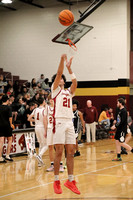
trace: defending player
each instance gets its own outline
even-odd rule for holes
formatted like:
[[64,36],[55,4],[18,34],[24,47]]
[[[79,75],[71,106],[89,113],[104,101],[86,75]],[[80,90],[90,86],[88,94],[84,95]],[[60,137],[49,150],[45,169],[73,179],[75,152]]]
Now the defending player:
[[35,131],[37,139],[39,143],[39,153],[36,157],[38,161],[38,165],[39,167],[43,165],[44,164],[42,159],[42,155],[46,152],[47,148],[48,150],[46,137],[47,135],[47,120],[46,111],[45,104],[46,106],[45,100],[41,97],[39,97],[38,101],[39,105],[40,106],[35,109],[34,109],[30,116],[28,118],[29,121],[31,121],[33,117],[35,120]]
[[[56,149],[54,163],[54,175],[55,173],[54,189],[55,193],[60,194],[62,193],[62,191],[59,179],[59,171],[60,163],[63,151],[65,144],[67,155],[67,161],[68,179],[65,183],[64,185],[75,193],[80,194],[80,192],[76,186],[76,182],[75,182],[73,173],[74,161],[74,154],[76,141],[75,136],[74,128],[72,120],[73,116],[72,107],[72,98],[74,94],[77,87],[77,82],[75,74],[73,73],[71,67],[72,59],[71,57],[69,61],[67,61],[67,55],[63,54],[61,57],[60,63],[56,74],[52,77],[52,81],[53,83],[51,89],[52,93],[52,97],[54,100],[54,123],[55,127],[53,127],[54,134],[53,137],[53,142],[55,146]],[[64,62],[66,62],[66,66],[70,75],[72,82],[71,87],[66,90],[65,91],[64,87],[66,80],[65,76],[63,75],[64,67]]]
[[129,145],[125,143],[125,137],[127,130],[127,111],[125,107],[124,108],[125,104],[125,103],[124,99],[120,98],[117,101],[117,106],[119,109],[118,115],[117,116],[117,120],[116,124],[111,127],[112,130],[115,130],[115,128],[117,128],[116,131],[115,136],[115,142],[116,146],[117,158],[112,160],[113,161],[122,161],[121,156],[121,146],[123,147],[129,151],[131,151],[133,154],[133,148],[129,146]]
[[83,118],[83,114],[78,110],[78,101],[74,100],[72,101],[73,107],[73,112],[74,116],[73,121],[75,133],[76,141],[76,151],[74,155],[74,157],[79,156],[80,156],[80,152],[78,146],[78,138],[81,131],[80,126],[80,120],[83,128],[83,134],[85,134],[85,123]]

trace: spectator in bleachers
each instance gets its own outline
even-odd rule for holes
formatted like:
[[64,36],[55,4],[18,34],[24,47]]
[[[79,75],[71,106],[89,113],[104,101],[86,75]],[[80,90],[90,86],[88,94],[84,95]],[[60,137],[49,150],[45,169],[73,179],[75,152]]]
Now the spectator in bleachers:
[[41,84],[42,89],[49,92],[50,91],[49,80],[47,77],[42,83],[42,86]]
[[44,74],[41,74],[39,79],[38,79],[37,83],[40,83],[41,86],[42,83],[42,81],[43,83],[45,79]]
[[24,123],[26,126],[26,128],[31,128],[32,127],[30,121],[28,121],[28,118],[30,114],[31,114],[35,107],[34,103],[32,102],[30,102],[29,107],[25,110],[24,117]]
[[34,85],[30,88],[28,92],[30,93],[31,98],[36,94],[37,90],[37,84],[32,84]]
[[24,97],[25,93],[26,95],[28,91],[27,92],[27,87],[24,85],[23,85],[21,91],[21,93]]
[[6,94],[8,95],[8,98],[12,93],[13,95],[13,87],[9,88]]
[[30,82],[26,82],[25,86],[27,87],[27,90],[28,92],[31,86],[31,83]]
[[20,128],[21,126],[21,129],[24,123],[24,114],[26,110],[26,106],[27,104],[26,99],[22,98],[21,97],[18,101],[18,106],[17,104],[18,108],[18,111],[17,109],[18,114],[17,115],[16,124],[19,124]]
[[13,94],[11,94],[9,98],[9,105],[12,105],[13,101],[14,103],[15,98]]
[[4,86],[0,86],[0,94],[3,94],[4,90]]
[[27,100],[27,104],[29,104],[31,102],[31,98],[30,93],[27,93],[22,96]]
[[105,107],[104,109],[100,114],[98,121],[100,124],[105,125],[105,128],[108,129],[109,129],[110,125],[110,120],[108,116],[107,118],[107,114],[108,108]]
[[47,97],[48,99],[49,92],[42,89],[39,91],[39,95],[44,98],[47,103]]
[[1,76],[0,74],[0,86],[7,86],[7,82],[2,74]]
[[38,104],[39,94],[39,92],[38,92],[33,96],[32,101],[33,102]]
[[113,124],[114,120],[113,109],[109,107],[107,113],[106,113],[108,118],[110,119],[110,128]]
[[11,88],[13,88],[13,84],[11,80],[8,80],[7,84],[8,85],[4,87],[4,93],[8,93],[6,92]]
[[21,90],[20,91],[21,88],[18,80],[16,80],[13,86],[15,98],[20,94]]
[[35,84],[37,85],[36,79],[34,77],[31,82],[31,86],[32,88],[34,83]]

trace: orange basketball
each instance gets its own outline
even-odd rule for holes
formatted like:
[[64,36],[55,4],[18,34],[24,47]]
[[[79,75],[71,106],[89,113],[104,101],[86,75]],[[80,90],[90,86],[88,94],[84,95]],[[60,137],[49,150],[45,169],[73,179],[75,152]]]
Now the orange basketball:
[[58,16],[59,21],[62,25],[67,26],[71,25],[74,21],[74,17],[73,13],[69,10],[64,10],[59,13],[59,18]]

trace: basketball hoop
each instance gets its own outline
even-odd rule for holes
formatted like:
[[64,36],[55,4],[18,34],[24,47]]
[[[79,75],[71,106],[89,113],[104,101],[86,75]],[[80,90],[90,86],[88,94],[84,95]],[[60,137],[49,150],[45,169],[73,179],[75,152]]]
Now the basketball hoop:
[[76,22],[75,22],[71,25],[61,33],[55,36],[52,40],[54,42],[68,45],[72,48],[70,49],[74,49],[75,52],[77,49],[77,47],[75,45],[84,35],[93,29],[93,27],[88,25],[83,24]]
[[75,44],[68,38],[65,40],[68,41],[69,46],[75,51],[77,51],[77,48]]

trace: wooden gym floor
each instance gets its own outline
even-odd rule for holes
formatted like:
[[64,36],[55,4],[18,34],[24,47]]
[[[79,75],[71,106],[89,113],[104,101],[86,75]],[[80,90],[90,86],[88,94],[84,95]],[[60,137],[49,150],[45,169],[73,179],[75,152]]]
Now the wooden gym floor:
[[[27,156],[19,157],[15,157],[13,163],[0,164],[0,199],[5,200],[44,200],[70,200],[84,200],[82,199],[89,200],[124,200],[128,199],[129,200],[133,199],[133,154],[129,153],[128,155],[122,155],[123,161],[119,162],[112,162],[112,159],[116,157],[115,150],[114,139],[105,139],[103,140],[98,140],[95,145],[88,145],[84,144],[80,148],[81,156],[75,158],[75,168],[74,172],[78,187],[82,194],[80,195],[75,194],[68,189],[63,185],[67,178],[67,171],[65,168],[65,172],[60,174],[61,181],[63,193],[58,195],[53,192],[53,183],[54,177],[53,172],[46,172],[47,167],[49,167],[49,160],[48,153],[47,151],[43,157],[45,164],[45,167],[39,169],[35,158],[28,158]],[[133,138],[129,144],[133,147]]]

